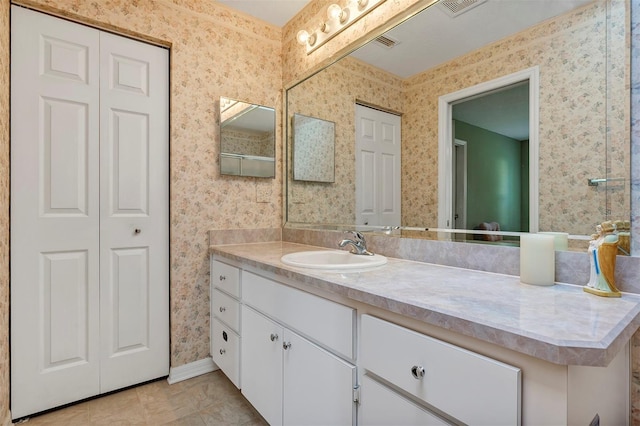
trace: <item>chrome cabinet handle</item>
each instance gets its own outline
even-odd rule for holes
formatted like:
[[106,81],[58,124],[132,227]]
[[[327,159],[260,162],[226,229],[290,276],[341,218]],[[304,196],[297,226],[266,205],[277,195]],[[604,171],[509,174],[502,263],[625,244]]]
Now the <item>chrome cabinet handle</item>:
[[225,349],[220,349],[219,353],[221,354],[219,355],[223,355],[227,352],[226,351]]
[[416,379],[418,380],[422,379],[425,375],[425,369],[421,366],[413,366],[411,369],[412,376]]
[[289,342],[283,342],[283,348],[284,350],[288,350],[291,346],[291,343]]
[[226,311],[226,308],[221,306],[219,309],[220,313],[222,313]]
[[273,333],[270,336],[270,340],[273,342],[278,340],[278,338],[279,338],[277,334]]
[[220,275],[219,278],[220,281],[224,281],[226,280],[226,276],[222,275]]

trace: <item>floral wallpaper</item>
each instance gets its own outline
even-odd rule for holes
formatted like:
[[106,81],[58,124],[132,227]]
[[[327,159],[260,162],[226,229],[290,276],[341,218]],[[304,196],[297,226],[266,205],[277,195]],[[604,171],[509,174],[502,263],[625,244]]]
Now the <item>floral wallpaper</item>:
[[[276,173],[276,180],[219,176],[219,132],[217,126],[216,103],[222,95],[238,99],[247,99],[259,104],[278,106],[282,104],[281,29],[213,2],[200,0],[114,0],[96,1],[74,0],[26,0],[19,3],[44,11],[98,27],[170,47],[170,229],[170,274],[171,366],[175,367],[205,358],[209,355],[209,288],[208,233],[209,229],[276,228],[281,225],[281,172]],[[0,177],[3,183],[8,180],[6,134],[0,133],[2,143]],[[276,154],[281,152],[280,118],[277,113]],[[3,62],[1,75],[5,83],[0,86],[4,97],[8,65]],[[3,41],[8,40],[9,25],[3,12]],[[8,117],[7,103],[3,102],[2,121],[2,132]],[[6,299],[6,286],[0,280],[0,296]],[[0,319],[2,330],[1,351],[7,335]],[[0,260],[5,249],[6,241],[0,243]],[[6,368],[0,368],[0,381],[5,378]],[[276,168],[281,171],[281,159],[278,155]],[[5,206],[4,183],[0,188]],[[7,313],[0,298],[3,316]],[[8,268],[2,265],[4,278]],[[9,4],[3,0],[3,10]]]
[[293,173],[294,179],[299,180],[322,182],[333,182],[335,170],[335,154],[334,150],[335,140],[335,123],[313,117],[296,114],[293,118],[293,165]]
[[221,138],[221,146],[222,152],[228,153],[249,155],[256,156],[271,157],[275,157],[275,134],[272,132],[251,132],[246,130],[226,128],[222,133]]
[[9,400],[10,381],[9,346],[9,195],[10,191],[9,178],[9,149],[10,145],[9,132],[9,94],[10,90],[9,71],[10,67],[9,12],[9,0],[0,0],[0,135],[0,206],[3,206],[0,210],[0,425],[10,425]]

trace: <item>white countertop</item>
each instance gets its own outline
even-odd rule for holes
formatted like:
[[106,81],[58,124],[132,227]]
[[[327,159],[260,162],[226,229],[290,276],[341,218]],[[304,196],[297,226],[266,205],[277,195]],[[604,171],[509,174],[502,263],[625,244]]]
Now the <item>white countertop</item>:
[[394,312],[433,325],[558,364],[569,365],[606,366],[629,340],[640,325],[640,295],[625,294],[620,298],[605,298],[586,293],[581,286],[561,284],[545,287],[534,286],[520,283],[519,277],[389,258],[386,265],[361,272],[336,272],[290,267],[280,261],[282,255],[299,251],[323,249],[318,247],[284,242],[271,242],[233,245],[211,246],[209,253],[298,281],[303,285],[319,289]]

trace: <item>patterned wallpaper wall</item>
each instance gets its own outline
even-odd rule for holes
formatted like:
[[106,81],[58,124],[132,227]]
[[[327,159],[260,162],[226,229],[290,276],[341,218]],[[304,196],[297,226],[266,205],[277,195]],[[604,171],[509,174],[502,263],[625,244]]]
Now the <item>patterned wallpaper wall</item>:
[[10,143],[9,134],[9,63],[10,59],[9,50],[10,45],[9,36],[9,0],[0,0],[0,207],[0,341],[0,425],[10,425],[9,410],[9,391],[10,387],[9,374],[10,370],[9,363],[9,216],[9,148]]
[[293,153],[293,175],[295,179],[308,181],[331,182],[335,181],[335,123],[333,122],[303,115],[297,114],[293,116]]
[[[223,95],[238,99],[246,99],[262,105],[280,106],[282,78],[281,29],[209,1],[197,0],[120,0],[98,1],[72,0],[24,0],[30,6],[121,33],[126,33],[170,45],[171,83],[171,137],[170,223],[171,241],[170,265],[171,289],[171,363],[173,367],[205,358],[209,355],[209,297],[208,230],[213,229],[272,228],[281,226],[281,172],[276,172],[276,180],[219,176],[218,160],[220,143],[216,124],[216,102]],[[278,114],[276,137],[276,152],[281,153],[280,119]],[[0,179],[6,182],[8,169],[0,163]],[[8,38],[8,24],[3,22],[3,39]],[[8,147],[3,145],[1,155],[4,160]],[[8,118],[6,105],[2,114],[2,120]],[[277,157],[277,170],[281,170],[281,158]],[[8,67],[2,67],[3,77]],[[1,327],[3,337],[7,328]],[[6,373],[3,367],[0,377]]]

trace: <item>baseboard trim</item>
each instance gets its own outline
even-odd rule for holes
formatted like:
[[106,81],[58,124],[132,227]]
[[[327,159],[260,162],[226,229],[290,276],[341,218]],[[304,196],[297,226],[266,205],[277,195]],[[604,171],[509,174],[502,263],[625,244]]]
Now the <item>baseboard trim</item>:
[[204,359],[200,360],[176,367],[171,367],[167,381],[169,384],[173,384],[204,374],[220,369],[213,361],[211,357],[209,357]]

